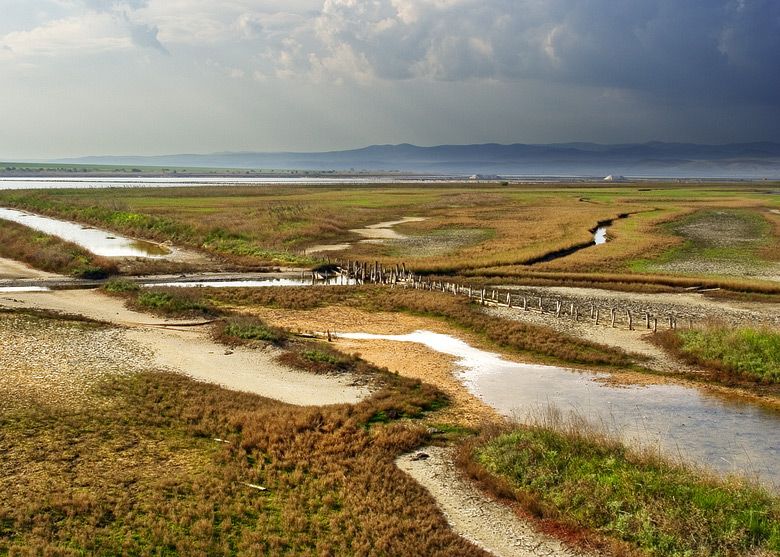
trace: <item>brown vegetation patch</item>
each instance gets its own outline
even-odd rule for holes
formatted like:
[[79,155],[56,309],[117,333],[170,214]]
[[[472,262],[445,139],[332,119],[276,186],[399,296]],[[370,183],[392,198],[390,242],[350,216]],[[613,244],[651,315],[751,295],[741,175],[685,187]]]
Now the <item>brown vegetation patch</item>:
[[[282,555],[381,555],[396,554],[481,555],[485,554],[453,533],[427,493],[394,465],[394,458],[428,440],[427,430],[414,421],[444,403],[437,390],[417,381],[386,375],[385,387],[363,403],[322,408],[290,406],[249,394],[230,391],[173,374],[143,372],[89,383],[90,405],[38,405],[33,393],[0,382],[0,400],[14,399],[18,404],[0,407],[0,554],[150,554],[163,550],[170,554],[203,555],[267,554]],[[81,362],[79,374],[103,370],[107,361],[98,358]],[[72,336],[85,338],[73,349],[86,350],[93,333],[79,329]],[[53,343],[69,339],[57,336],[59,321],[44,331]],[[39,329],[21,328],[19,333],[35,341]],[[63,357],[62,346],[57,353],[42,353],[47,363]]]

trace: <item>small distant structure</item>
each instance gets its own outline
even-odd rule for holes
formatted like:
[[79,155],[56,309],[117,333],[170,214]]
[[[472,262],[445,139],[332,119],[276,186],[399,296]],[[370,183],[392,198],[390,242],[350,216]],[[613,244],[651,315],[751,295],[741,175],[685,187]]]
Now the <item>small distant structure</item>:
[[603,181],[608,182],[626,182],[627,180],[624,176],[620,175],[614,176],[616,175],[607,175],[603,180]]
[[469,177],[469,180],[499,180],[502,178],[501,177],[497,175],[475,174],[474,174]]

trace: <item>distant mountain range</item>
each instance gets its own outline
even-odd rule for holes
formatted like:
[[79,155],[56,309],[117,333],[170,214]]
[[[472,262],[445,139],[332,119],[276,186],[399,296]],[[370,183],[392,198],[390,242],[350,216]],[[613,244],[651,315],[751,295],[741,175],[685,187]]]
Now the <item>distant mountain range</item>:
[[650,142],[638,144],[597,144],[593,143],[444,145],[423,147],[408,144],[392,145],[375,145],[353,150],[322,152],[232,152],[208,154],[188,154],[153,156],[93,156],[55,161],[63,163],[226,168],[321,171],[371,171],[451,175],[605,176],[610,175],[670,177],[780,178],[780,143],[761,142],[714,145],[678,143]]

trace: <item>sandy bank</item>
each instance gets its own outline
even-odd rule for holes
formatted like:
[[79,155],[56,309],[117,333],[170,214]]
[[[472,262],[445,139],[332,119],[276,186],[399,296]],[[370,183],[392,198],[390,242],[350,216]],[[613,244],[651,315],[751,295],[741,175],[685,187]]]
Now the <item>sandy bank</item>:
[[308,332],[331,331],[336,333],[334,344],[338,349],[348,353],[358,353],[367,361],[403,376],[419,379],[436,386],[450,398],[451,405],[437,413],[437,420],[445,422],[450,421],[467,425],[477,425],[487,420],[501,419],[496,411],[472,395],[455,376],[454,358],[418,344],[379,340],[357,340],[338,338],[338,332],[363,332],[379,334],[402,334],[422,329],[458,336],[474,342],[461,332],[457,333],[441,322],[400,313],[368,312],[346,307],[335,306],[302,311],[253,308],[252,312],[269,322],[293,331]]
[[566,547],[561,542],[535,530],[528,522],[520,518],[508,507],[489,498],[472,484],[461,477],[452,460],[452,450],[439,447],[427,447],[420,451],[428,455],[428,459],[412,460],[417,452],[397,458],[396,465],[429,491],[436,501],[453,530],[465,538],[495,555],[506,557],[566,557],[583,556],[587,554]]
[[188,375],[196,379],[221,385],[230,389],[246,391],[292,404],[305,405],[319,405],[357,402],[368,395],[368,388],[355,384],[352,376],[315,375],[297,371],[278,364],[275,351],[240,349],[229,350],[209,338],[207,331],[200,327],[175,328],[181,321],[160,318],[129,310],[118,300],[98,292],[82,291],[61,291],[0,296],[0,307],[13,308],[34,308],[80,315],[125,327],[123,338],[149,352],[153,366]]

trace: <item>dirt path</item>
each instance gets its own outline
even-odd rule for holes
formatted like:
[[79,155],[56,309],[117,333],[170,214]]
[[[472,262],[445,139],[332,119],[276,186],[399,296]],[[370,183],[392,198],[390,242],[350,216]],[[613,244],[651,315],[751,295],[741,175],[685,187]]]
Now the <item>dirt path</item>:
[[319,405],[357,402],[369,394],[367,387],[357,385],[353,377],[317,375],[296,371],[281,365],[276,360],[277,352],[238,348],[230,350],[210,339],[207,332],[200,327],[174,328],[180,321],[159,318],[126,309],[121,301],[95,291],[80,290],[17,294],[0,296],[0,307],[13,308],[35,308],[79,315],[125,327],[123,339],[148,351],[155,366],[184,374],[199,380],[215,383],[230,389],[247,391],[292,404],[305,405]]
[[427,459],[413,460],[415,453],[400,457],[396,462],[397,466],[430,492],[436,501],[453,530],[465,538],[495,555],[503,557],[566,557],[583,556],[588,554],[567,547],[557,540],[535,530],[528,522],[521,519],[507,506],[490,499],[469,482],[461,478],[453,462],[451,449],[428,447],[420,450],[428,455]]

